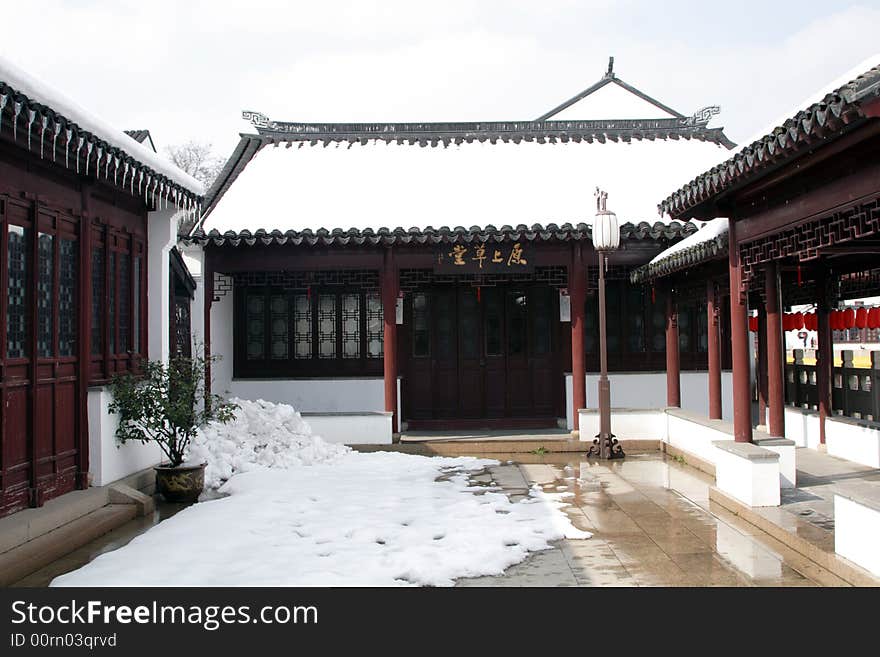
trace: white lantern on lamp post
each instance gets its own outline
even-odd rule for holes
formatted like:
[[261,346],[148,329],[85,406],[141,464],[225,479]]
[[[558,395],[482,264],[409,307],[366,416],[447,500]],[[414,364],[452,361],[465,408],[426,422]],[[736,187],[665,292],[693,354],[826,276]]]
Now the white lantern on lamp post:
[[600,377],[598,383],[598,392],[600,423],[600,431],[589,450],[588,456],[597,456],[604,459],[622,458],[624,454],[621,446],[610,431],[610,384],[607,374],[607,353],[605,275],[608,252],[619,249],[620,231],[616,214],[606,209],[607,193],[597,188],[595,195],[597,199],[597,209],[593,224],[592,236],[594,248],[598,252],[599,268],[599,309],[600,353]]

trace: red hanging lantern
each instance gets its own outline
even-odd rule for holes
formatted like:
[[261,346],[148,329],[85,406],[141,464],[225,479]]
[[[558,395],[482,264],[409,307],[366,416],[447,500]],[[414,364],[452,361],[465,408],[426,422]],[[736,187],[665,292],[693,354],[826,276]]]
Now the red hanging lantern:
[[797,312],[792,315],[792,326],[793,330],[800,330],[804,328],[804,316],[802,312]]
[[856,310],[855,315],[855,327],[862,329],[867,328],[867,317],[868,313],[866,308],[863,305]]
[[868,313],[868,318],[867,327],[871,329],[875,329],[880,328],[880,308],[871,308]]
[[831,310],[829,314],[829,322],[831,330],[840,330],[840,311],[836,310]]
[[843,311],[843,328],[848,329],[852,329],[855,325],[855,312],[853,308],[848,308]]
[[791,316],[788,312],[783,315],[783,331],[791,331]]
[[816,313],[812,312],[805,316],[805,325],[807,329],[813,331],[817,330],[818,325]]
[[758,318],[754,316],[750,316],[748,321],[749,331],[752,332],[758,332]]

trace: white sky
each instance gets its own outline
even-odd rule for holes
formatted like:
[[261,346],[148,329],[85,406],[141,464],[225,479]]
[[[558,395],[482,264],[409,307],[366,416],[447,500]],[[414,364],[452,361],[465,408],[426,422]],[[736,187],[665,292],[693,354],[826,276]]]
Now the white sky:
[[239,118],[241,109],[256,109],[275,119],[305,121],[510,120],[535,118],[599,79],[613,54],[617,75],[686,115],[708,104],[720,104],[723,112],[712,125],[723,125],[733,141],[743,140],[827,82],[873,53],[880,24],[880,0],[850,5],[809,0],[711,3],[592,0],[493,1],[453,0],[431,4],[411,0],[291,2],[253,0],[249,2],[134,0],[98,1],[0,0],[0,52],[121,128],[150,128],[158,148],[190,138],[212,142],[220,155],[228,155],[245,125]]

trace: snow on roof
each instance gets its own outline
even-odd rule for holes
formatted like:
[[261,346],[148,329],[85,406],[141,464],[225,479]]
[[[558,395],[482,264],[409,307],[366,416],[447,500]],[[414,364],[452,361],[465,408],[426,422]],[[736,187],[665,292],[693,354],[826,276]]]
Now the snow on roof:
[[598,185],[609,193],[609,206],[623,222],[656,216],[656,199],[678,180],[692,176],[718,160],[727,149],[705,141],[680,139],[611,143],[467,143],[442,149],[372,142],[366,144],[292,147],[263,145],[208,215],[203,226],[205,232],[267,229],[294,230],[325,228],[372,228],[511,225],[555,222],[559,223],[591,221],[594,207],[593,191]]
[[674,244],[654,257],[648,264],[653,264],[665,260],[678,253],[684,251],[700,244],[708,242],[728,233],[729,225],[728,218],[717,218],[707,222],[703,222],[696,232],[690,235],[684,239]]
[[33,101],[46,106],[56,113],[114,147],[120,149],[139,162],[147,166],[198,196],[204,195],[205,189],[201,183],[147,147],[80,105],[52,86],[32,76],[8,59],[0,55],[0,80],[16,91]]
[[801,111],[821,101],[829,94],[842,87],[876,66],[880,65],[880,53],[877,53],[858,64],[808,96],[805,100],[796,104],[762,129],[757,132],[748,139],[743,141],[732,153],[731,157],[745,149],[772,132]]

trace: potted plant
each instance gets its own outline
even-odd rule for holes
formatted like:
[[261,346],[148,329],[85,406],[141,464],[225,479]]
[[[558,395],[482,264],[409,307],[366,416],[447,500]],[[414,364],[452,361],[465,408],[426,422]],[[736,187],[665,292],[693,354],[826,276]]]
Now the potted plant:
[[112,401],[108,410],[119,414],[119,422],[116,432],[117,439],[123,444],[130,441],[158,444],[169,461],[155,467],[157,488],[168,502],[196,502],[203,489],[205,463],[184,463],[187,449],[198,428],[210,420],[228,422],[237,406],[216,395],[206,395],[204,383],[206,359],[200,356],[192,357],[176,356],[167,363],[144,360],[140,373],[119,375],[111,381]]

